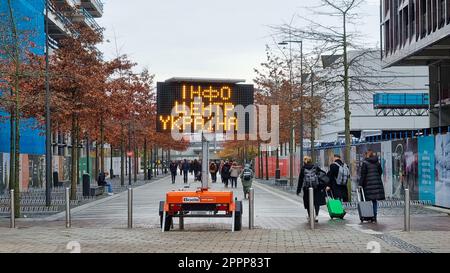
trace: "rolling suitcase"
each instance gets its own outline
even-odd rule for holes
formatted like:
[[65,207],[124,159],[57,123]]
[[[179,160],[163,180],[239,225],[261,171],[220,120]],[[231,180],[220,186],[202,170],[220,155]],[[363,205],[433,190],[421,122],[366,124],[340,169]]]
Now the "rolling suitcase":
[[328,195],[328,191],[326,191],[327,199],[327,208],[331,219],[338,218],[343,220],[346,214],[346,213],[340,200],[334,198],[333,194],[331,193],[332,196],[331,197]]
[[[361,223],[365,221],[370,222],[375,222],[375,217],[374,213],[373,204],[371,201],[366,201],[364,191],[362,188],[358,188],[357,192],[358,198],[358,211]],[[361,199],[362,196],[362,201]]]

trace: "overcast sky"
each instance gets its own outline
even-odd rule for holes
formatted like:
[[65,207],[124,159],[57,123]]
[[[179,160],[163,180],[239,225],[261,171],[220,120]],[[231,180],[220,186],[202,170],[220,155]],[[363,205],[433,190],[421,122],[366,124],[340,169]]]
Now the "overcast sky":
[[[105,38],[111,42],[101,46],[107,59],[116,55],[115,39],[117,41],[119,52],[129,54],[133,60],[139,63],[139,68],[148,67],[159,82],[172,77],[199,77],[242,78],[251,83],[254,77],[253,69],[265,60],[265,44],[274,43],[268,26],[282,24],[290,21],[294,14],[308,14],[304,7],[317,5],[317,0],[181,0],[104,0],[105,4],[104,16],[99,21],[100,25],[106,28]],[[363,8],[364,22],[358,24],[359,31],[365,32],[367,45],[372,47],[379,44],[379,13],[378,0],[368,0]],[[301,25],[302,21],[298,19],[295,24]]]

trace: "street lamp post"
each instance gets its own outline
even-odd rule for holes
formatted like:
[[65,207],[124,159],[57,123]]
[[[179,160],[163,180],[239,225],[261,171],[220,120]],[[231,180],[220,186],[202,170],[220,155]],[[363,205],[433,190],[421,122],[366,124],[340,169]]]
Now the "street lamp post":
[[[303,165],[303,157],[304,153],[303,148],[304,144],[303,140],[304,136],[304,130],[303,123],[304,119],[303,112],[303,74],[302,76],[303,70],[303,41],[298,41],[292,40],[292,36],[290,32],[289,36],[290,40],[279,43],[279,45],[290,45],[289,51],[290,53],[289,58],[290,90],[289,99],[292,100],[293,98],[293,66],[292,47],[292,43],[300,44],[300,51],[301,55],[300,57],[301,61],[300,74],[301,85],[300,96],[300,124],[299,128],[300,138],[300,169]],[[294,172],[294,148],[295,144],[294,131],[294,125],[292,121],[291,121],[289,150],[290,154],[290,186],[292,187],[294,184],[293,174]]]
[[51,140],[51,133],[50,100],[49,73],[49,28],[48,24],[49,6],[49,0],[46,0],[45,5],[45,11],[46,17],[45,22],[46,36],[45,69],[45,83],[46,87],[45,98],[46,119],[45,123],[46,131],[46,172],[45,170],[46,176],[46,206],[50,206],[51,204],[52,172],[51,168],[52,168]]

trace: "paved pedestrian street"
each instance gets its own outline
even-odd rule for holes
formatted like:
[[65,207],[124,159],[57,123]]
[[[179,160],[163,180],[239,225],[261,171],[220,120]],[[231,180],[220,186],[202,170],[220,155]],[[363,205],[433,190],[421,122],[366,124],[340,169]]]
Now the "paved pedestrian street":
[[[178,219],[174,219],[174,229],[169,232],[161,232],[158,213],[159,201],[164,200],[165,192],[182,188],[182,178],[178,176],[176,185],[171,184],[169,177],[134,188],[134,229],[127,229],[127,202],[128,196],[125,192],[72,209],[72,228],[65,229],[65,213],[59,214],[42,219],[17,219],[17,229],[9,229],[9,219],[0,219],[0,252],[34,252],[131,253],[211,253],[340,253],[367,253],[371,252],[394,253],[411,253],[450,252],[450,217],[446,214],[437,212],[411,216],[412,233],[402,232],[403,216],[382,216],[377,224],[360,224],[357,215],[350,213],[345,220],[330,220],[326,210],[321,211],[318,224],[315,230],[310,230],[301,197],[255,182],[255,230],[248,230],[248,202],[244,199],[243,231],[231,232],[231,219],[185,219],[185,230],[179,230]],[[244,196],[240,186],[234,192],[240,201]],[[223,184],[219,182],[211,187],[215,190],[225,190]],[[196,189],[201,184],[191,182],[191,188]]]

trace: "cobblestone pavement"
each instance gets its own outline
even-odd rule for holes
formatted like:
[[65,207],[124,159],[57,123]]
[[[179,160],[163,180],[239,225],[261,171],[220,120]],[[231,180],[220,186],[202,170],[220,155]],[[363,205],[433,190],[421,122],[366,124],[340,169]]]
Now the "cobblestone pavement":
[[[306,220],[306,214],[300,197],[259,183],[254,183],[255,193],[255,230],[248,230],[248,202],[244,200],[243,231],[231,233],[231,219],[185,219],[185,231],[179,231],[177,219],[173,231],[162,233],[159,228],[159,220],[158,211],[159,201],[164,199],[165,192],[183,187],[180,176],[176,185],[171,185],[169,177],[134,189],[134,229],[127,230],[127,193],[121,193],[74,209],[72,213],[72,229],[64,229],[64,213],[44,219],[18,219],[17,224],[18,228],[13,230],[9,229],[7,219],[0,220],[0,252],[70,252],[71,246],[75,246],[79,243],[82,252],[169,252],[270,253],[303,252],[324,253],[328,252],[367,253],[380,247],[380,252],[450,252],[450,218],[445,214],[419,215],[412,218],[413,233],[401,233],[403,217],[394,216],[381,216],[378,224],[360,224],[356,215],[349,214],[345,221],[339,220],[330,220],[326,211],[322,211],[316,229],[311,231]],[[242,188],[233,189],[239,200],[243,198]],[[225,189],[221,183],[211,185],[214,190],[221,190]],[[192,188],[198,188],[199,183],[191,183]]]

